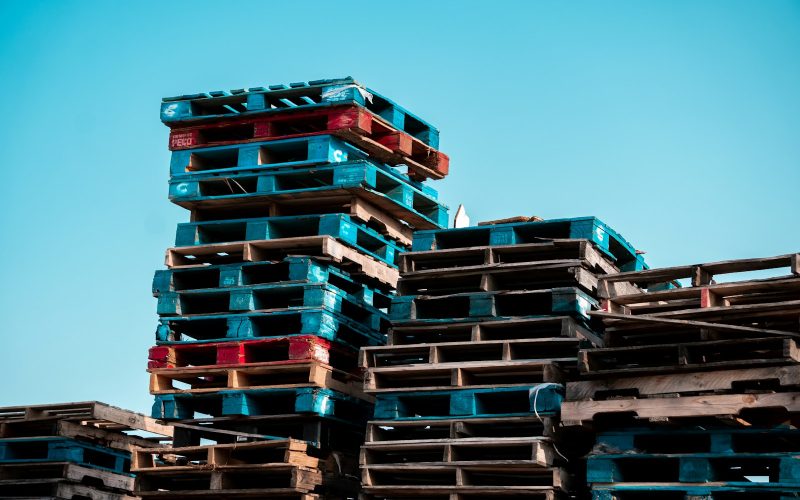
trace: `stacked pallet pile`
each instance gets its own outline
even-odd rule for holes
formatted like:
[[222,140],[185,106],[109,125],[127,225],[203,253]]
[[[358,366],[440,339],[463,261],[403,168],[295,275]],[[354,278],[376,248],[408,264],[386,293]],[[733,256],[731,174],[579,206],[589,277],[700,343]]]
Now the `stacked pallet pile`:
[[385,344],[388,306],[398,279],[397,255],[410,247],[412,230],[447,226],[447,210],[423,180],[447,175],[449,159],[438,151],[438,130],[397,105],[349,78],[219,92],[163,99],[161,120],[171,128],[170,200],[190,211],[190,222],[178,224],[175,246],[167,251],[167,269],[156,272],[153,289],[161,319],[149,358],[154,417],[175,423],[175,447],[164,453],[148,449],[135,450],[132,469],[137,473],[137,494],[144,498],[344,498],[356,496],[359,486],[357,456],[374,398],[365,393],[357,359],[359,347]]
[[130,471],[131,447],[136,446],[142,449],[164,448],[171,436],[172,428],[145,416],[97,402],[72,403],[0,408],[0,498],[41,498],[111,500],[133,500],[134,478]]
[[376,397],[375,410],[360,457],[364,498],[389,500],[407,498],[451,500],[501,498],[556,499],[580,491],[581,477],[570,487],[571,473],[579,472],[576,458],[592,446],[583,447],[579,435],[565,439],[557,430],[564,383],[576,370],[579,345],[597,338],[588,326],[589,312],[597,307],[597,278],[620,271],[644,268],[643,260],[629,244],[600,220],[589,218],[486,223],[475,227],[415,232],[412,252],[400,255],[401,277],[390,311],[392,323],[387,346],[366,346],[361,351],[361,366],[366,370],[365,391]]
[[[800,308],[800,254],[732,261],[622,273],[600,278],[605,310],[594,314],[603,322],[605,347],[580,351],[581,380],[568,384],[561,417],[570,424],[588,426],[597,433],[596,444],[587,461],[587,476],[595,500],[674,499],[755,499],[764,500],[798,498],[800,492],[800,368],[798,321]],[[770,269],[779,276],[755,279],[748,273]],[[620,282],[638,287],[634,293],[620,293]],[[681,287],[678,280],[690,280],[689,286]]]

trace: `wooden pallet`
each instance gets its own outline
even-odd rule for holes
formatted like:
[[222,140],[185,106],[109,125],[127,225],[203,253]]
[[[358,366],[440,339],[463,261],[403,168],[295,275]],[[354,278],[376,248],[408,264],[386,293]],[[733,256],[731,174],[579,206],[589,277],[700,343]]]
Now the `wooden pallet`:
[[487,461],[479,464],[468,465],[416,463],[369,465],[362,467],[362,482],[364,492],[371,494],[412,492],[423,495],[447,493],[467,493],[472,492],[483,494],[489,489],[501,489],[522,491],[530,493],[556,490],[569,491],[569,478],[564,470],[544,467],[538,464],[526,463],[515,464],[502,461]]
[[561,383],[565,380],[564,370],[560,369],[561,364],[574,366],[575,358],[567,357],[536,360],[508,361],[472,361],[457,363],[438,363],[370,368],[364,379],[364,391],[368,394],[413,392],[422,390],[433,391],[460,388],[489,388],[523,386],[550,382]]
[[237,366],[221,365],[202,367],[151,369],[150,388],[151,394],[190,394],[211,393],[226,389],[246,389],[318,387],[335,390],[370,402],[370,397],[363,393],[361,377],[334,369],[328,365],[315,361],[278,364],[270,363],[257,363]]
[[173,248],[168,249],[166,255],[166,265],[170,268],[180,268],[237,262],[259,262],[280,260],[289,255],[321,256],[329,258],[334,262],[343,265],[345,270],[353,274],[366,276],[392,288],[396,287],[399,275],[397,270],[350,247],[329,236],[313,236],[309,237],[286,238],[275,240],[267,240]]
[[[134,480],[133,476],[82,466],[74,463],[64,462],[32,464],[28,463],[0,465],[0,498],[24,496],[28,497],[49,495],[58,496],[70,491],[82,488],[86,488],[90,498],[105,498],[106,493],[111,498],[132,498],[125,495],[134,490]],[[64,498],[73,498],[69,496]]]
[[554,437],[556,420],[550,417],[531,415],[527,416],[503,417],[489,417],[478,419],[459,417],[443,419],[389,420],[374,420],[367,423],[366,443],[425,443],[446,442],[462,439],[502,439],[506,437]]
[[482,343],[486,342],[521,339],[549,339],[559,337],[587,340],[598,347],[603,345],[602,339],[571,317],[555,315],[551,316],[495,318],[475,318],[471,320],[461,320],[445,321],[426,324],[393,325],[388,334],[388,346],[399,346],[423,344],[441,344],[452,342]]
[[395,500],[412,498],[418,500],[489,500],[499,498],[519,498],[527,500],[558,500],[566,497],[560,492],[554,490],[538,489],[526,489],[486,488],[473,487],[467,488],[462,487],[449,489],[441,487],[438,491],[431,489],[413,490],[409,489],[397,491],[388,488],[376,494],[368,494],[362,493],[357,499],[362,500]]
[[136,500],[140,498],[126,492],[111,491],[94,486],[54,479],[16,479],[9,482],[0,481],[0,498],[19,500],[52,500],[69,499],[96,500]]

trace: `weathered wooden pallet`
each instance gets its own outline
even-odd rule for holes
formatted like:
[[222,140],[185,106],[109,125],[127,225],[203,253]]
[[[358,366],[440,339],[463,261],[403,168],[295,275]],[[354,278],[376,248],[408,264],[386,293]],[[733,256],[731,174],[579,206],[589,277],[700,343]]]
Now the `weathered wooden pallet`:
[[673,418],[706,417],[735,417],[744,418],[742,412],[759,410],[795,413],[800,412],[800,392],[779,392],[771,393],[723,394],[679,397],[669,397],[636,399],[635,398],[587,401],[564,401],[561,406],[562,421],[569,425],[580,425],[591,421],[601,415],[618,414],[633,415],[640,419],[659,420]]
[[750,367],[760,365],[776,365],[800,362],[800,347],[795,339],[775,337],[766,338],[744,338],[736,340],[728,340],[626,347],[591,349],[582,349],[579,354],[579,368],[585,376],[605,376],[610,375],[625,376],[629,374],[706,370]]
[[610,453],[615,454],[631,453],[656,454],[682,454],[703,453],[726,454],[733,456],[740,453],[800,453],[800,432],[788,425],[773,427],[732,427],[697,425],[633,427],[598,432],[594,454]]
[[291,438],[301,440],[324,451],[335,451],[357,454],[360,445],[363,441],[364,433],[363,423],[340,420],[335,418],[310,414],[291,414],[280,415],[252,416],[245,418],[237,416],[185,420],[171,423],[175,430],[174,447],[198,446],[202,443],[232,444],[247,441],[270,439],[284,439]]
[[152,412],[154,418],[169,420],[193,419],[197,413],[216,417],[237,415],[246,416],[280,415],[296,413],[303,413],[331,417],[343,420],[365,421],[369,406],[366,402],[329,389],[306,387],[302,388],[239,390],[228,390],[211,393],[191,394],[165,394],[155,396]]
[[406,165],[409,169],[409,176],[420,181],[427,178],[440,179],[449,173],[449,157],[437,149],[414,137],[395,128],[364,108],[356,105],[343,105],[312,110],[275,114],[252,118],[237,118],[221,120],[170,130],[169,147],[174,151],[204,152],[226,146],[259,143],[263,149],[259,155],[260,165],[266,155],[287,154],[287,150],[270,146],[273,142],[282,142],[294,139],[308,139],[318,137],[337,137],[358,148],[377,160],[392,165]]
[[246,341],[232,341],[205,343],[180,343],[150,347],[148,369],[198,367],[218,365],[247,365],[255,363],[266,364],[271,363],[276,365],[290,363],[317,361],[349,373],[357,373],[358,366],[354,350],[313,335],[284,337]]
[[189,247],[249,241],[274,240],[312,236],[331,236],[341,241],[376,260],[392,267],[396,267],[396,255],[403,249],[394,242],[388,240],[375,231],[353,221],[349,216],[342,214],[314,215],[259,218],[181,223],[177,225],[175,247]]
[[358,300],[381,309],[387,309],[391,300],[387,287],[376,288],[361,276],[355,276],[342,270],[324,258],[288,256],[279,261],[241,263],[161,270],[155,272],[152,288],[154,297],[166,292],[177,292],[286,283],[328,283]]
[[573,287],[563,287],[546,290],[527,290],[502,292],[485,292],[463,293],[440,296],[419,295],[394,297],[390,309],[390,317],[393,322],[436,321],[464,320],[468,318],[490,318],[545,315],[570,315],[588,320],[588,312],[597,306],[597,302],[585,292]]
[[279,389],[309,387],[316,387],[334,390],[360,399],[371,400],[363,391],[363,384],[361,378],[335,369],[317,361],[300,362],[279,364],[271,363],[260,363],[233,366],[225,365],[202,367],[150,369],[150,394],[195,394],[210,393],[226,389],[263,389],[270,388]]
[[445,295],[459,293],[545,289],[574,286],[590,294],[596,294],[597,282],[596,276],[584,266],[582,261],[574,260],[555,263],[522,263],[492,264],[486,266],[427,271],[417,271],[411,274],[403,274],[398,284],[398,294],[403,295]]
[[429,489],[423,488],[417,490],[405,489],[397,491],[390,488],[381,488],[379,493],[373,494],[363,493],[359,495],[358,500],[393,500],[413,498],[419,500],[474,500],[481,499],[486,500],[500,498],[523,498],[527,500],[558,500],[566,497],[559,491],[542,489],[520,489],[468,487],[464,488],[447,488]]
[[436,191],[424,185],[413,182],[388,167],[365,160],[356,160],[325,167],[297,168],[286,170],[273,170],[232,172],[225,175],[201,172],[184,175],[170,180],[169,197],[172,202],[192,211],[199,216],[257,209],[272,216],[283,215],[309,208],[312,203],[317,204],[319,212],[326,212],[322,208],[351,205],[349,214],[366,222],[373,218],[398,232],[399,223],[392,224],[387,216],[419,229],[433,229],[447,226],[448,208],[438,200]]
[[523,243],[512,245],[482,246],[405,252],[400,255],[399,262],[400,269],[404,276],[414,276],[419,273],[457,269],[479,269],[485,266],[508,264],[539,263],[544,265],[578,261],[583,262],[589,270],[599,275],[619,273],[619,268],[588,239],[552,239],[535,243]]
[[378,494],[384,492],[395,494],[405,491],[425,494],[473,492],[484,495],[487,488],[499,488],[529,492],[560,490],[569,490],[569,478],[563,469],[542,467],[541,465],[526,463],[518,464],[498,461],[494,463],[486,463],[471,465],[461,465],[418,463],[368,465],[362,468],[362,482],[365,493]]
[[0,498],[19,500],[50,500],[73,499],[96,500],[135,500],[139,498],[127,492],[112,491],[96,486],[92,486],[55,479],[16,479],[8,481],[0,481]]
[[587,483],[719,483],[726,486],[747,487],[753,483],[747,476],[764,476],[767,480],[758,482],[759,486],[797,486],[800,492],[800,457],[795,453],[740,453],[734,454],[722,453],[664,454],[627,453],[629,454],[613,454],[591,455],[587,458]]
[[800,294],[800,276],[786,278],[774,278],[731,283],[712,284],[700,287],[682,288],[674,288],[661,291],[640,292],[620,295],[604,300],[602,304],[604,310],[614,313],[637,315],[642,314],[652,315],[665,312],[690,310],[694,309],[767,304],[792,300]]
[[322,108],[326,106],[353,105],[363,106],[395,128],[411,135],[435,148],[439,142],[439,133],[436,128],[384,96],[366,87],[350,77],[333,79],[323,79],[305,82],[299,82],[225,91],[216,91],[162,98],[161,120],[172,128],[184,126],[203,121],[213,121],[221,118],[268,115],[274,113],[282,114],[290,110],[306,110]]
[[411,443],[403,442],[384,442],[368,443],[361,449],[360,462],[362,467],[375,465],[394,464],[418,464],[427,463],[435,466],[443,464],[462,465],[496,464],[500,461],[507,464],[534,464],[543,467],[551,467],[557,464],[558,457],[550,441],[546,438],[534,437],[510,437],[508,438],[468,438]]
[[595,217],[575,218],[501,224],[448,229],[419,231],[415,233],[411,251],[421,251],[488,246],[516,245],[562,239],[582,239],[591,241],[597,248],[608,256],[621,271],[646,269],[643,258],[632,245],[623,239],[617,232]]
[[460,364],[474,362],[505,362],[555,359],[565,363],[574,363],[579,343],[578,338],[562,337],[540,338],[502,340],[468,341],[380,346],[366,347],[360,350],[359,363],[363,369],[377,369],[409,366],[426,367],[458,368]]
[[382,393],[377,395],[374,413],[375,420],[427,419],[465,417],[524,416],[534,414],[538,416],[552,416],[558,413],[563,397],[563,388],[560,384],[546,383],[521,387],[500,387],[489,389],[461,389],[434,391],[421,391],[405,393]]
[[159,345],[190,341],[211,342],[264,338],[280,338],[301,335],[312,335],[357,348],[366,345],[384,345],[384,335],[379,331],[368,328],[337,313],[324,308],[308,308],[258,313],[226,314],[207,316],[178,316],[161,318],[156,334],[156,340]]
[[445,321],[426,324],[394,325],[388,332],[388,346],[400,346],[422,344],[440,344],[452,342],[460,342],[479,343],[497,341],[522,339],[548,339],[560,337],[591,341],[593,345],[603,345],[602,340],[590,330],[569,316],[537,316],[529,317],[485,318],[481,319]]
[[721,275],[788,268],[788,275],[800,275],[800,254],[796,253],[764,258],[731,260],[700,264],[644,270],[632,270],[605,277],[602,281],[601,292],[603,298],[609,298],[614,296],[612,287],[604,285],[614,283],[627,282],[638,286],[644,290],[658,291],[678,286],[677,280],[690,279],[692,287],[704,287],[712,284]]
[[362,300],[360,296],[354,296],[328,283],[282,283],[278,284],[253,285],[245,287],[232,287],[161,293],[158,298],[157,312],[162,317],[180,316],[184,318],[203,317],[210,318],[216,315],[243,312],[257,312],[266,313],[282,311],[324,308],[376,332],[386,332],[389,326],[387,314]]
[[405,443],[409,444],[444,443],[466,439],[489,439],[501,441],[506,438],[529,437],[539,437],[554,438],[556,420],[551,417],[528,415],[509,417],[489,417],[477,419],[460,417],[447,418],[406,420],[373,420],[368,422],[365,443]]
[[322,483],[322,472],[316,469],[286,464],[265,464],[263,465],[236,465],[220,466],[215,470],[210,469],[186,467],[182,471],[159,470],[150,470],[137,473],[135,494],[142,498],[188,499],[193,498],[304,498],[295,496],[299,493],[309,493]]
[[362,276],[375,282],[377,288],[396,287],[399,276],[397,270],[340,242],[331,236],[314,236],[255,241],[173,248],[167,249],[165,264],[172,269],[245,262],[261,262],[282,260],[288,255],[300,255],[329,258],[351,275]]
[[[172,428],[144,415],[95,401],[38,405],[0,407],[0,438],[47,436],[60,436],[68,438],[80,438],[94,442],[102,446],[127,451],[132,443],[138,446],[160,446],[159,441],[172,436]],[[125,433],[128,431],[142,431],[160,436],[148,441]]]
[[72,486],[89,485],[84,487],[91,492],[87,498],[106,498],[101,495],[107,494],[111,499],[117,495],[123,498],[131,498],[124,495],[133,491],[134,487],[134,478],[127,474],[120,474],[67,462],[54,462],[50,463],[35,463],[4,464],[0,465],[0,498],[17,497],[43,497],[48,495],[57,497]]
[[87,467],[110,471],[120,474],[128,474],[130,467],[130,457],[127,452],[103,447],[69,438],[47,436],[45,437],[29,437],[0,439],[0,464],[63,462],[70,462]]
[[574,365],[575,357],[567,357],[538,360],[508,361],[471,361],[459,363],[431,364],[379,367],[369,369],[365,377],[363,386],[366,393],[370,394],[444,390],[460,388],[489,388],[525,386],[550,382],[563,383],[566,377],[561,365]]
[[710,485],[706,483],[690,484],[683,483],[679,484],[673,483],[652,484],[620,483],[609,485],[593,485],[592,490],[592,500],[651,500],[655,499],[676,500],[789,500],[796,498],[797,486],[779,487],[759,484],[754,482],[745,487],[739,486],[728,486],[717,484]]
[[746,389],[759,392],[778,390],[785,391],[800,385],[800,365],[757,367],[728,369],[715,369],[702,371],[647,375],[640,375],[635,371],[628,377],[622,377],[615,374],[603,379],[568,382],[567,387],[567,399],[571,401],[582,401],[588,399],[636,398],[657,397],[664,398],[666,405],[669,398],[663,397],[667,395],[691,395],[738,392]]

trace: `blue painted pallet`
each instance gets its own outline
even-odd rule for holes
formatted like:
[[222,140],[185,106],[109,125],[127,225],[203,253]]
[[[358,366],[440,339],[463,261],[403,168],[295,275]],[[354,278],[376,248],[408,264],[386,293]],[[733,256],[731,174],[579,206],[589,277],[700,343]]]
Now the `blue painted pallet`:
[[67,438],[53,437],[24,437],[0,439],[0,464],[40,463],[47,462],[69,462],[93,468],[111,471],[122,474],[128,474],[130,469],[130,453],[93,445]]
[[272,338],[302,335],[312,335],[358,348],[367,345],[385,345],[385,337],[381,332],[369,329],[339,314],[323,308],[314,309],[277,311],[268,313],[249,313],[222,315],[216,315],[212,317],[180,317],[161,318],[156,333],[156,340],[159,345],[181,342],[211,342],[263,338]]
[[387,309],[392,298],[386,290],[377,289],[350,274],[327,262],[323,262],[311,257],[295,257],[289,256],[278,262],[265,262],[241,263],[161,270],[155,272],[152,288],[153,294],[157,298],[161,293],[222,288],[254,286],[263,284],[292,283],[329,283],[345,292],[356,300],[381,309]]
[[357,104],[366,108],[382,118],[396,128],[409,134],[435,148],[439,146],[439,131],[430,124],[383,96],[365,87],[350,77],[335,79],[329,79],[292,83],[288,85],[274,85],[227,91],[216,91],[163,98],[161,108],[161,121],[168,125],[173,126],[183,123],[227,117],[246,116],[297,109],[311,109],[315,107],[348,104]]
[[595,217],[581,217],[577,218],[555,219],[541,221],[510,223],[438,230],[426,230],[415,232],[412,251],[422,251],[483,246],[497,246],[539,242],[550,239],[586,239],[592,241],[596,246],[613,260],[622,271],[633,271],[647,268],[642,255],[637,254],[636,249],[610,227]]
[[382,393],[376,395],[374,419],[381,420],[434,419],[460,417],[475,417],[528,416],[532,414],[540,416],[553,416],[558,414],[564,394],[563,386],[559,384],[547,383],[526,387],[502,387],[487,389],[459,389],[436,391],[423,391],[407,393]]
[[744,486],[705,485],[701,484],[693,485],[668,484],[648,485],[627,485],[623,484],[596,486],[592,486],[592,500],[796,500],[800,494],[800,489],[796,486],[776,486],[754,482]]
[[731,427],[711,428],[699,427],[659,427],[647,428],[635,427],[618,429],[598,433],[595,440],[599,448],[615,453],[628,452],[651,453],[693,453],[704,452],[722,454],[729,454],[753,452],[759,453],[776,452],[800,452],[800,431],[787,426],[766,428],[754,427]]
[[178,292],[164,292],[158,298],[157,312],[160,316],[205,317],[221,314],[253,311],[270,312],[274,311],[322,307],[335,312],[369,329],[381,332],[388,331],[388,319],[385,313],[355,297],[328,283],[290,283],[286,284],[269,284],[246,287],[219,288],[215,289]]
[[387,212],[419,229],[428,229],[448,227],[448,208],[437,200],[437,192],[425,186],[418,186],[406,177],[367,161],[358,160],[332,166],[260,172],[222,174],[203,172],[175,177],[170,180],[169,197],[172,202],[189,209],[224,207],[248,203],[252,204],[304,199],[316,200],[344,193],[350,196],[357,194]]
[[175,247],[187,247],[210,244],[259,240],[270,240],[308,236],[332,236],[381,262],[396,268],[397,255],[404,248],[392,241],[387,239],[372,229],[356,223],[350,216],[342,214],[323,214],[321,215],[310,215],[193,222],[177,224]]
[[597,308],[597,301],[584,292],[576,288],[567,287],[546,290],[495,292],[480,292],[464,293],[442,296],[397,296],[393,298],[390,310],[390,319],[397,322],[424,321],[435,321],[485,317],[504,317],[560,315],[569,315],[588,320],[588,311]]
[[156,395],[152,410],[152,417],[159,419],[178,420],[194,418],[195,414],[203,414],[215,417],[228,416],[253,416],[299,414],[310,414],[335,418],[351,422],[365,422],[370,408],[370,404],[326,388],[303,388],[244,390],[227,390],[214,393],[200,394],[176,394]]
[[642,453],[629,453],[594,455],[587,457],[586,481],[590,483],[666,483],[674,482],[693,483],[715,482],[726,485],[742,487],[751,483],[747,476],[763,476],[769,479],[761,484],[769,482],[777,486],[794,485],[800,487],[800,456],[795,453],[735,453],[654,454]]

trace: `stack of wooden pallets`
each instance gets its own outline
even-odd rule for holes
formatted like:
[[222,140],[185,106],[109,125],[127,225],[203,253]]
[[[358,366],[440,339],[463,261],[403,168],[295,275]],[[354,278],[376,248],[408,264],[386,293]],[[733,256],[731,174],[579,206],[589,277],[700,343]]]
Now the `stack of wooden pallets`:
[[96,402],[83,402],[32,406],[0,408],[0,498],[44,498],[124,500],[133,499],[134,479],[131,473],[131,447],[135,446],[141,449],[162,449],[170,439],[172,428],[145,416]]
[[596,337],[587,326],[589,311],[596,308],[597,278],[622,269],[639,269],[645,266],[633,248],[601,221],[591,217],[559,220],[494,223],[467,228],[416,232],[412,252],[400,255],[401,278],[391,308],[392,325],[387,346],[365,346],[361,352],[361,366],[366,370],[365,391],[376,397],[375,411],[360,458],[365,499],[419,499],[515,498],[556,499],[580,490],[580,484],[570,485],[571,473],[579,471],[573,458],[585,452],[579,435],[568,439],[556,432],[564,382],[575,370],[579,345]]
[[[567,400],[562,407],[562,418],[569,423],[593,428],[597,433],[596,445],[587,462],[587,477],[596,500],[657,498],[760,499],[786,499],[800,496],[800,433],[795,429],[800,420],[800,357],[798,325],[800,314],[800,254],[621,273],[601,278],[600,287],[605,298],[603,312],[594,313],[604,323],[604,347],[580,351],[581,380],[567,385]],[[779,276],[754,279],[751,273],[770,269]],[[634,293],[621,293],[617,287],[621,282],[638,287]],[[690,280],[687,287],[677,280]]]
[[391,101],[348,78],[167,98],[162,103],[161,120],[170,127],[170,200],[191,211],[190,221],[178,225],[175,246],[167,251],[167,269],[156,273],[153,289],[161,319],[149,358],[154,417],[175,422],[175,448],[163,453],[145,449],[135,451],[132,470],[138,474],[137,494],[145,498],[317,498],[355,497],[359,488],[357,456],[374,399],[365,393],[357,359],[359,347],[384,344],[388,325],[387,309],[398,278],[397,255],[410,246],[412,230],[446,227],[448,210],[422,181],[446,176],[449,158],[438,150],[438,130]]

